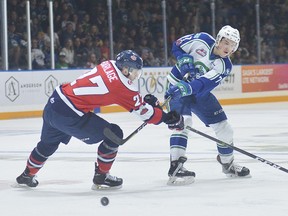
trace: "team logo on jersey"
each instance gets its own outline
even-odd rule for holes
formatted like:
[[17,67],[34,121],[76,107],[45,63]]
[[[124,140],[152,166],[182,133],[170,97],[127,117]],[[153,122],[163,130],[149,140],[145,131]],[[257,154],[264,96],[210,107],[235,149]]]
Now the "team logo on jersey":
[[179,46],[181,44],[182,40],[180,39],[179,38],[176,42],[176,45]]
[[140,115],[143,115],[149,111],[147,110],[149,109],[145,108],[143,110],[142,108]]
[[207,51],[202,48],[203,49],[196,49],[196,53],[203,57],[207,55]]
[[50,103],[54,104],[53,103],[55,102],[54,97],[51,97],[50,99]]

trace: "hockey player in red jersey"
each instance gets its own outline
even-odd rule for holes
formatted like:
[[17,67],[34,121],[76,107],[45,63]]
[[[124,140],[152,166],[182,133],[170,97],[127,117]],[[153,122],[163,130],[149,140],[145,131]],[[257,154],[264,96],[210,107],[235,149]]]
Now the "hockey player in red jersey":
[[108,174],[116,157],[119,146],[115,143],[104,136],[103,131],[106,127],[110,129],[118,136],[123,138],[123,133],[121,128],[117,125],[107,121],[91,111],[98,107],[114,104],[117,104],[123,107],[128,111],[137,115],[144,121],[148,123],[155,124],[166,123],[170,129],[184,129],[183,117],[174,111],[167,113],[163,112],[159,107],[156,97],[149,95],[146,100],[138,91],[138,79],[141,75],[143,64],[141,57],[131,50],[126,50],[121,52],[116,56],[116,60],[109,60],[103,62],[91,70],[70,83],[59,86],[55,89],[44,109],[43,114],[43,124],[40,140],[29,156],[25,170],[16,180],[19,185],[31,187],[35,187],[39,184],[35,177],[36,173],[41,169],[46,161],[57,149],[60,143],[68,144],[72,136],[82,141],[87,144],[94,144],[99,143],[97,155],[97,160],[95,163],[95,171],[92,189],[107,188],[121,188],[123,180],[120,178]]

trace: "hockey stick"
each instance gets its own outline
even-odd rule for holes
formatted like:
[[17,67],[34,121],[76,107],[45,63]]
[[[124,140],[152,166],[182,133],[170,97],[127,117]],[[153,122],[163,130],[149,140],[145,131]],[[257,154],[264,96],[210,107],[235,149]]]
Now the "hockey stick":
[[[141,130],[149,123],[145,122],[143,123],[129,135],[127,137],[123,139],[119,137],[109,128],[105,127],[103,132],[104,136],[110,140],[114,143],[119,144],[117,145],[122,145],[132,138],[135,135]],[[161,107],[161,108],[167,105],[171,98],[171,96],[169,96],[164,102]]]
[[[103,132],[104,136],[113,142],[119,145],[122,145],[132,138],[132,137],[145,127],[147,124],[147,122],[145,122],[142,124],[136,129],[127,137],[123,139],[117,136],[111,129],[106,127]],[[172,97],[171,94],[164,102],[161,107],[164,107],[169,102]],[[187,81],[190,76],[191,73],[189,72],[185,74],[183,78],[184,81]]]
[[285,172],[288,173],[288,169],[285,168],[281,166],[269,161],[265,159],[248,152],[239,148],[229,144],[225,142],[215,138],[202,132],[195,129],[189,126],[186,126],[186,130],[187,129],[202,136],[207,138],[220,144],[225,145],[243,154],[259,161],[266,164],[271,166],[275,168]]

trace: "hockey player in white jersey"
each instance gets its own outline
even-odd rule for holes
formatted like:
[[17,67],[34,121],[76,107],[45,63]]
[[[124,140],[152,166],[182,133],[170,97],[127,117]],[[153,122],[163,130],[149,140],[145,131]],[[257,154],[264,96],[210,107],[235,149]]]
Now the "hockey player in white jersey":
[[[196,115],[205,125],[213,129],[218,139],[233,145],[233,130],[227,120],[225,112],[215,96],[211,92],[214,88],[218,86],[222,80],[230,74],[232,70],[232,64],[229,56],[236,51],[239,45],[240,39],[240,35],[238,30],[227,25],[220,30],[215,39],[210,35],[203,32],[184,36],[180,38],[173,43],[172,51],[177,60],[177,62],[167,77],[169,84],[167,92],[166,90],[165,98],[172,96],[168,109],[175,110],[184,116],[186,126],[192,126],[192,113]],[[170,138],[170,157],[171,163],[168,173],[169,179],[168,184],[188,184],[194,182],[195,173],[184,168],[183,164],[187,159],[185,155],[188,137],[188,129],[173,132]],[[250,176],[250,172],[248,168],[239,165],[234,162],[233,149],[217,143],[217,151],[218,149],[217,161],[222,165],[222,170],[227,176],[234,177],[245,177]],[[187,80],[183,79],[189,75]]]

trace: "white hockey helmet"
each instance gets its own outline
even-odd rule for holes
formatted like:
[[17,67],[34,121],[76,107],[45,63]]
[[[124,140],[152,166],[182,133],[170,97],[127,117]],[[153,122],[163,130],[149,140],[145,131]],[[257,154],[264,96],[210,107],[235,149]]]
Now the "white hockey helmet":
[[216,46],[218,46],[223,37],[228,39],[236,43],[236,45],[234,49],[233,50],[234,53],[238,48],[240,40],[240,35],[238,30],[234,28],[233,29],[230,25],[226,25],[221,28],[216,37]]

